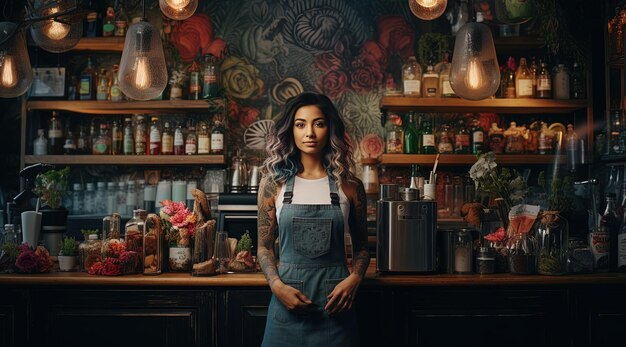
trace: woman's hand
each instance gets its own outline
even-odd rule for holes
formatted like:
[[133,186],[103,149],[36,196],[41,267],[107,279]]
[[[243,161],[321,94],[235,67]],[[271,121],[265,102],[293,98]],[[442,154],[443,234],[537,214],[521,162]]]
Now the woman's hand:
[[362,279],[358,275],[353,273],[336,285],[332,292],[327,296],[328,302],[324,308],[331,316],[335,314],[347,311],[352,307],[356,293]]
[[297,312],[303,312],[311,309],[313,302],[305,295],[301,292],[295,288],[285,284],[281,281],[278,281],[278,283],[274,283],[272,290],[275,296],[278,298],[288,311]]

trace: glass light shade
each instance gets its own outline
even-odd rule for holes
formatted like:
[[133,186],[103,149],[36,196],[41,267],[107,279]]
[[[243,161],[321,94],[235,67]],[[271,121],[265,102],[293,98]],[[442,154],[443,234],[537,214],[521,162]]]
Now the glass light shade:
[[[0,47],[0,97],[5,98],[11,98],[19,96],[25,93],[31,86],[33,79],[32,70],[28,53],[26,46],[25,34],[21,31],[14,33],[17,28],[16,23],[2,22],[0,25],[0,42],[5,41]],[[6,42],[5,39],[12,35]]]
[[161,10],[164,15],[172,19],[179,20],[183,20],[188,18],[193,15],[197,8],[198,2],[197,0],[159,0],[159,5]]
[[413,14],[417,17],[423,20],[432,20],[437,18],[441,16],[445,10],[447,5],[447,0],[408,0],[410,9]]
[[145,20],[131,25],[127,33],[118,73],[119,85],[124,94],[130,98],[138,100],[148,100],[153,99],[161,94],[167,85],[168,77],[166,65],[161,41],[158,30]]
[[457,95],[465,99],[474,100],[481,100],[491,96],[497,91],[500,81],[500,72],[495,49],[491,32],[486,24],[480,23],[470,22],[461,27],[456,36],[456,40],[453,55],[449,80],[452,88]]
[[[65,15],[57,19],[49,19],[34,22],[30,27],[30,31],[34,41],[38,46],[47,51],[55,53],[61,53],[71,50],[79,41],[82,35],[83,28],[82,19],[79,15],[71,14],[73,15]],[[70,9],[75,8],[75,1],[46,1],[40,0],[34,2],[34,17],[43,17],[56,14]]]

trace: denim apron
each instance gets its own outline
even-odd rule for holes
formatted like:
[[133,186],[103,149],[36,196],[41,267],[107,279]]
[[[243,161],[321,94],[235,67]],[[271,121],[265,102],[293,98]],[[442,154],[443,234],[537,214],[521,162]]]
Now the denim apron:
[[272,295],[268,311],[268,317],[262,346],[270,347],[285,346],[359,346],[355,309],[329,316],[324,308],[328,301],[327,297],[337,284],[349,275],[345,262],[344,235],[344,223],[335,181],[332,175],[328,175],[331,201],[329,205],[291,204],[295,175],[287,181],[282,210],[280,214],[279,232],[280,242],[280,259],[278,269],[279,276],[284,283],[297,289],[305,295],[316,305],[315,309],[305,312],[289,312],[276,296]]

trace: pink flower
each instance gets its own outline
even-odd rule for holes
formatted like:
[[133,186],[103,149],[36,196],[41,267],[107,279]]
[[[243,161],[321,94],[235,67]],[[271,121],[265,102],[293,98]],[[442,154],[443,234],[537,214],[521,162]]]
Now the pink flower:
[[170,36],[170,41],[176,48],[182,61],[187,62],[193,61],[199,53],[203,55],[208,53],[218,57],[222,57],[225,50],[226,44],[223,40],[214,38],[213,24],[210,17],[205,14],[195,14],[174,27]]
[[505,240],[506,238],[505,230],[502,226],[497,229],[492,233],[485,235],[484,238],[485,239],[492,242],[501,242]]
[[368,40],[362,45],[360,53],[360,58],[366,65],[377,66],[377,67],[386,66],[387,60],[387,53],[385,48],[380,43],[373,40]]
[[189,222],[187,218],[190,213],[191,213],[189,210],[185,208],[184,210],[178,210],[170,219],[170,223],[175,227],[181,228],[186,226]]

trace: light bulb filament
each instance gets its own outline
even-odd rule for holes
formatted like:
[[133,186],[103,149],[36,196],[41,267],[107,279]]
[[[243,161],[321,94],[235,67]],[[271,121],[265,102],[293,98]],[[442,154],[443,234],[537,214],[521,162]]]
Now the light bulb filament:
[[17,74],[16,67],[13,61],[13,58],[9,55],[4,55],[4,57],[1,68],[1,79],[0,81],[3,87],[10,88],[14,87],[18,82],[17,78]]
[[481,63],[475,58],[471,58],[468,64],[468,70],[466,76],[466,84],[469,88],[473,89],[477,89],[481,88],[481,87],[484,82],[484,72],[482,68]]
[[[167,5],[174,10],[179,11],[183,10],[189,4],[191,0],[166,0]],[[426,0],[429,1],[433,1],[431,0]]]
[[138,57],[136,61],[134,83],[137,88],[141,90],[144,90],[149,88],[151,84],[151,80],[149,71],[148,60],[146,57]]
[[[56,19],[51,19],[48,23],[44,25],[43,33],[49,38],[53,40],[61,40],[65,38],[69,34],[70,30],[70,25],[54,20]],[[49,15],[51,15],[59,12],[59,8],[54,7],[49,10]]]
[[415,0],[420,6],[428,8],[433,7],[436,5],[437,5],[437,0]]

